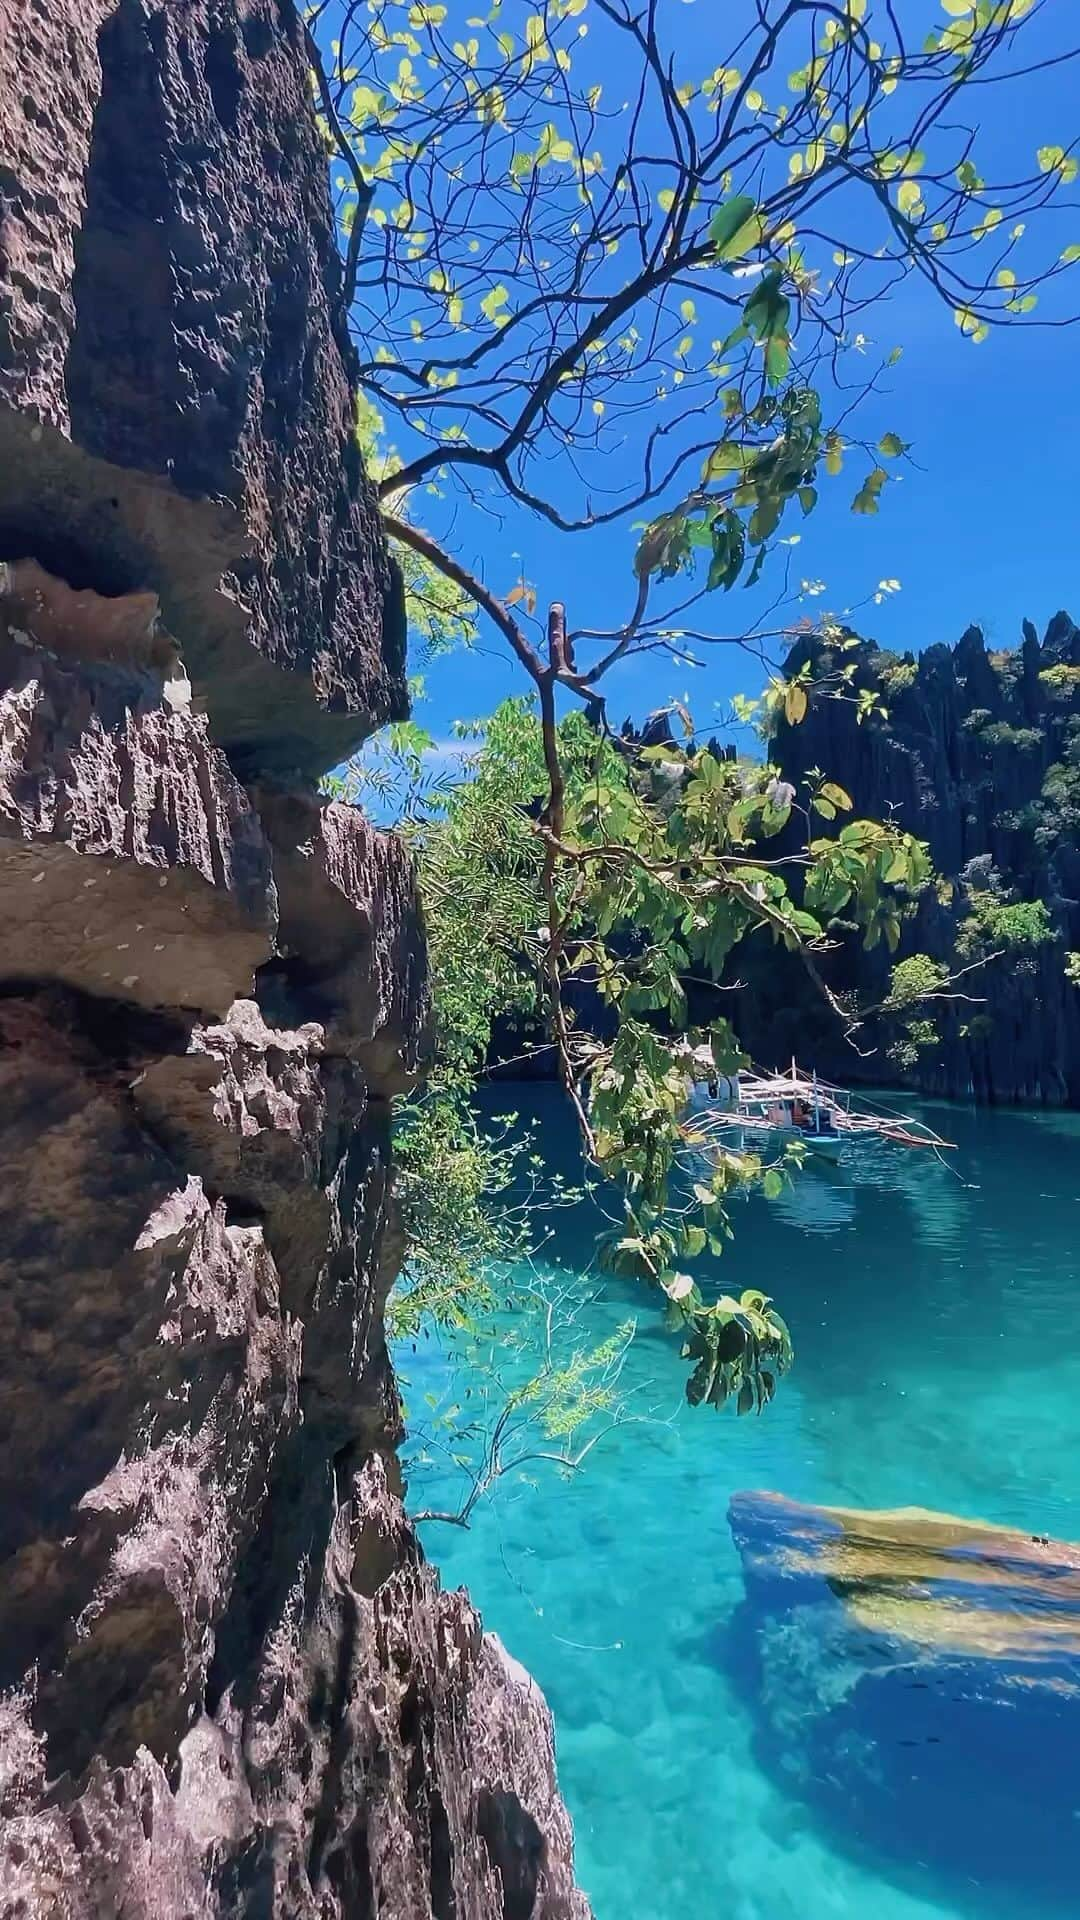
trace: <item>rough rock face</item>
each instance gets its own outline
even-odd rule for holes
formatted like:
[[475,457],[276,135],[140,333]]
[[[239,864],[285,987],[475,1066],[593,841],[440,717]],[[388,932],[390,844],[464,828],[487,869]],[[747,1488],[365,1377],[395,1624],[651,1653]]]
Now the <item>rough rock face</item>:
[[358,714],[372,724],[404,712],[402,597],[377,530],[355,440],[337,253],[318,137],[309,108],[300,24],[290,0],[59,0],[2,0],[0,55],[0,558],[35,557],[68,582],[114,594],[135,588],[156,590],[195,687],[209,703],[215,736],[239,767],[320,770],[356,741]]
[[[1003,899],[1045,900],[1053,919],[1054,939],[982,970],[965,984],[974,999],[933,1008],[943,1039],[912,1063],[903,1078],[926,1092],[999,1103],[1080,1104],[1080,993],[1066,977],[1065,954],[1080,947],[1080,632],[1066,614],[1056,615],[1040,643],[1030,624],[1017,650],[988,653],[981,632],[973,627],[953,649],[939,644],[901,660],[866,643],[844,661],[855,664],[857,683],[886,705],[887,717],[857,722],[853,703],[815,699],[802,725],[780,727],[773,750],[784,777],[798,784],[810,767],[818,767],[850,792],[858,816],[895,821],[928,842],[935,867],[954,887],[951,900],[929,891],[903,932],[901,952],[952,958],[959,924],[968,911],[969,885],[999,887]],[[794,1052],[841,1080],[898,1077],[877,1031],[861,1036],[875,1051],[863,1059],[844,1040],[798,966],[770,966],[771,979],[755,977],[737,1012],[740,1036],[758,1058],[782,1061]],[[894,958],[884,946],[868,951],[854,938],[826,966],[831,984],[871,1006],[884,996]],[[819,650],[808,641],[792,651],[791,668]]]
[[404,850],[349,809],[319,800],[312,779],[404,702],[399,616],[389,564],[350,432],[349,368],[322,157],[306,99],[300,28],[287,0],[0,0],[0,1917],[17,1920],[588,1920],[573,1883],[569,1823],[555,1791],[550,1720],[538,1691],[424,1563],[401,1508],[396,1399],[381,1314],[401,1250],[389,1169],[389,1101],[423,1069],[428,1017],[422,920]]
[[1024,1888],[1025,1904],[1038,1893],[1073,1907],[1080,1849],[1075,1812],[1080,1785],[1080,1547],[919,1509],[877,1512],[808,1507],[769,1492],[736,1494],[729,1517],[743,1566],[747,1600],[735,1633],[742,1676],[753,1689],[768,1749],[789,1785],[794,1784],[853,1840],[955,1873],[990,1902],[1000,1883]]

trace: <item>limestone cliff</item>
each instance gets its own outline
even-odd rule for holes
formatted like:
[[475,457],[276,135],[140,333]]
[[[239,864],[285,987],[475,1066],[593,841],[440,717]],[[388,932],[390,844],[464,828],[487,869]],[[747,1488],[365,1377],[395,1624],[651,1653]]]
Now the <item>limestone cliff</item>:
[[315,792],[317,776],[404,704],[402,602],[352,436],[350,364],[322,152],[310,110],[301,30],[290,0],[0,0],[0,1726],[0,1916],[25,1919],[583,1920],[543,1699],[458,1595],[441,1594],[402,1513],[397,1408],[380,1314],[400,1253],[389,1170],[389,1101],[422,1070],[428,1016],[422,919],[402,847]]
[[[847,788],[861,817],[891,819],[928,842],[936,870],[950,888],[929,890],[903,931],[900,955],[917,951],[954,962],[958,929],[970,911],[971,890],[996,889],[1002,900],[1045,901],[1053,937],[977,970],[964,984],[972,999],[935,1005],[941,1039],[905,1068],[903,1078],[925,1091],[994,1102],[1080,1105],[1080,991],[1066,976],[1066,954],[1080,948],[1080,632],[1066,614],[1056,615],[1041,641],[1029,624],[1017,650],[990,651],[975,627],[954,647],[936,645],[902,659],[866,643],[838,660],[814,641],[799,641],[788,664],[791,672],[810,656],[815,672],[827,677],[837,665],[854,663],[855,683],[886,709],[860,722],[854,701],[815,697],[798,727],[781,722],[771,750],[785,777],[797,784],[813,766]],[[897,1078],[882,1032],[871,1025],[858,1039],[876,1050],[860,1058],[797,966],[780,961],[755,976],[738,1009],[738,1031],[757,1057],[782,1062],[792,1053],[845,1080]],[[886,993],[893,957],[884,946],[867,951],[853,936],[824,965],[832,985],[872,1006]]]

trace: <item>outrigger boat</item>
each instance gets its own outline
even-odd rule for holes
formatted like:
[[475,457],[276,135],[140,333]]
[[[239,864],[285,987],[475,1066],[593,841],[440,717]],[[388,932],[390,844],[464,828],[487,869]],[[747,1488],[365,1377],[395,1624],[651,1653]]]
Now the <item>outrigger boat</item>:
[[715,1074],[693,1082],[685,1124],[688,1144],[701,1148],[726,1144],[741,1150],[755,1150],[799,1140],[813,1156],[836,1160],[846,1142],[874,1137],[908,1149],[955,1150],[955,1143],[947,1141],[921,1121],[886,1111],[855,1110],[850,1093],[799,1069],[794,1060],[786,1074],[743,1072],[721,1081]]

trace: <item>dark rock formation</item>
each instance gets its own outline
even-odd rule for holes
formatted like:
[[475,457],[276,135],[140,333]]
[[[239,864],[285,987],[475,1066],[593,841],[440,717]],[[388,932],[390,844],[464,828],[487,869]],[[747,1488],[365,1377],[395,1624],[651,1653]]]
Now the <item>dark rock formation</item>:
[[290,0],[228,0],[187,9],[158,0],[80,0],[80,5],[3,0],[0,78],[0,558],[36,557],[64,581],[113,593],[152,588],[221,744],[239,769],[321,770],[355,743],[358,714],[372,724],[404,712],[402,600],[376,525],[356,443],[337,253],[319,140],[310,110],[300,25]]
[[839,1824],[849,1840],[956,1873],[989,1899],[997,1880],[1024,1887],[1026,1898],[1065,1896],[1071,1912],[1080,1857],[1075,1808],[1080,1787],[1080,1547],[915,1509],[879,1513],[807,1507],[767,1492],[734,1497],[729,1517],[743,1565],[747,1599],[736,1631],[742,1672],[753,1688],[767,1746],[785,1777]]
[[351,432],[350,368],[323,157],[309,111],[300,27],[289,0],[0,0],[0,1917],[10,1920],[586,1920],[572,1880],[570,1827],[554,1786],[550,1720],[538,1691],[424,1563],[401,1508],[397,1405],[381,1314],[401,1250],[389,1170],[389,1101],[422,1070],[428,1016],[422,920],[405,852],[350,809],[320,801],[311,780],[404,703],[399,599]]
[[[860,1037],[876,1050],[860,1060],[794,963],[771,965],[769,978],[755,977],[737,1012],[739,1034],[759,1059],[782,1061],[794,1053],[837,1078],[904,1079],[926,1092],[1000,1102],[1080,1105],[1080,993],[1066,977],[1065,954],[1080,947],[1080,629],[1059,613],[1040,644],[1030,624],[1017,651],[988,653],[979,629],[971,628],[954,649],[938,644],[903,660],[864,642],[842,662],[855,664],[855,686],[873,693],[887,713],[858,722],[854,702],[816,697],[800,726],[781,723],[772,750],[784,777],[797,784],[813,766],[846,787],[861,818],[890,819],[928,842],[935,867],[952,885],[951,899],[931,889],[905,927],[899,955],[850,939],[825,967],[831,985],[871,1006],[884,996],[894,958],[916,952],[953,960],[958,927],[969,911],[970,886],[999,888],[1003,899],[1045,900],[1053,919],[1054,939],[975,972],[964,985],[974,999],[935,1007],[942,1043],[926,1050],[900,1075],[886,1053],[887,1035],[871,1029]],[[840,664],[814,642],[800,642],[791,656],[792,671],[811,654],[817,670]]]

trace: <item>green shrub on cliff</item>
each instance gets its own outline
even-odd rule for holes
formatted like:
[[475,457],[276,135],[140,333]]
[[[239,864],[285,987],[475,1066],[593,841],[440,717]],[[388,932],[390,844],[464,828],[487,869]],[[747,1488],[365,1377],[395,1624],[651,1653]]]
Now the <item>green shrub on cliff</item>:
[[983,723],[980,729],[980,739],[982,744],[993,751],[1000,748],[1021,753],[1037,752],[1042,746],[1044,737],[1040,729],[1031,727],[1019,727],[1004,721]]
[[886,700],[894,699],[900,694],[910,689],[916,683],[918,672],[917,662],[913,659],[902,659],[896,656],[883,653],[876,657],[873,663]]
[[897,963],[892,972],[889,992],[882,1004],[882,1011],[889,1013],[905,1012],[943,990],[949,980],[950,970],[946,964],[923,953],[916,953]]
[[1059,663],[1039,671],[1039,682],[1055,695],[1070,696],[1080,687],[1080,667],[1066,663]]
[[1038,823],[1035,834],[1036,841],[1043,848],[1051,851],[1064,841],[1076,839],[1080,834],[1080,718],[1074,716],[1068,721],[1062,758],[1051,765],[1044,776],[1038,808]]
[[1004,899],[995,891],[974,889],[967,894],[967,910],[959,925],[957,935],[957,951],[963,958],[984,957],[992,952],[1017,954],[1036,948],[1055,938],[1050,912],[1043,900],[1015,901]]

